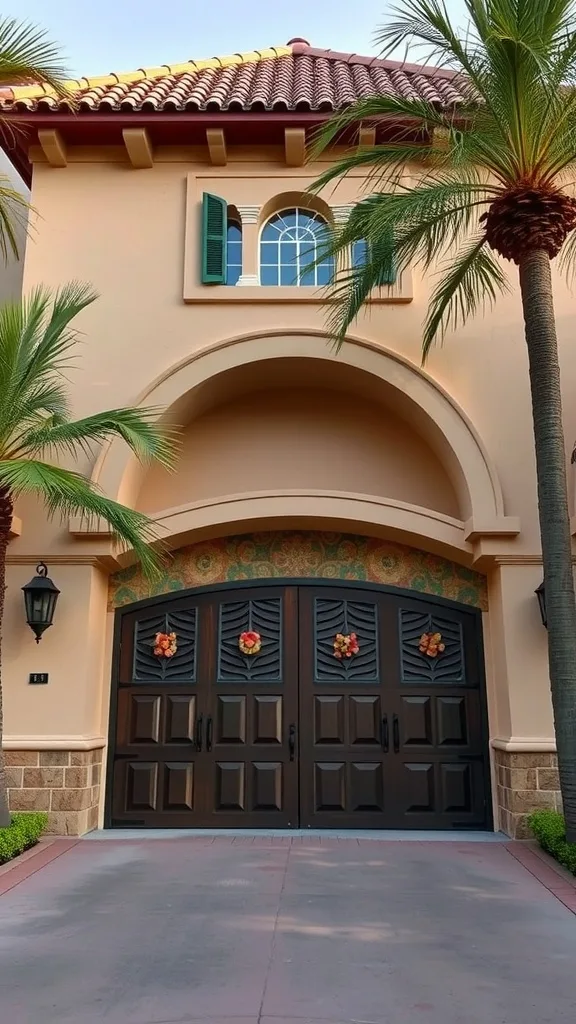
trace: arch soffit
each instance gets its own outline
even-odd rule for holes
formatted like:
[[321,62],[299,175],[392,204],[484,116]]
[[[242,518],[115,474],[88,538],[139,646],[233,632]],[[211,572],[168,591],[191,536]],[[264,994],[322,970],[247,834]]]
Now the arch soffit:
[[[475,429],[463,411],[445,390],[425,372],[398,354],[367,340],[349,336],[337,356],[331,352],[324,332],[270,331],[234,337],[197,351],[158,377],[141,393],[136,402],[163,408],[167,417],[176,404],[200,385],[226,371],[254,362],[276,358],[309,358],[338,362],[364,371],[388,384],[394,391],[406,416],[428,423],[441,440],[444,451],[440,455],[450,461],[449,472],[459,474],[466,510],[465,538],[472,541],[483,535],[515,536],[521,529],[517,517],[504,517],[502,493],[497,473]],[[92,479],[110,497],[132,506],[135,499],[136,461],[122,440],[115,440],[104,449],[94,468]]]

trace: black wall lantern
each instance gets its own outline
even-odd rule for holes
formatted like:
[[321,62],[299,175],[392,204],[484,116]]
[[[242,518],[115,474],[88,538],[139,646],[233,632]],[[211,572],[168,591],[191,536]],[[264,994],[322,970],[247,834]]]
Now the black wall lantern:
[[546,599],[545,584],[543,580],[535,591],[538,601],[541,618],[543,626],[547,628],[547,620]]
[[37,575],[26,585],[22,589],[24,594],[27,622],[35,634],[38,644],[45,630],[52,625],[57,600],[60,592],[53,582],[47,575],[48,569],[44,563],[40,562],[37,567]]

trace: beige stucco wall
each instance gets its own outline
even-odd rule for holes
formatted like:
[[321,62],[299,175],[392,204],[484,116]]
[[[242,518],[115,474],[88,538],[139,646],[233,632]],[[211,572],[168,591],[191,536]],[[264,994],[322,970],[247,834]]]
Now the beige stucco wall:
[[[32,200],[41,218],[25,263],[25,290],[41,281],[53,286],[74,278],[91,282],[102,297],[77,319],[83,335],[78,363],[71,372],[73,409],[77,415],[142,400],[170,406],[172,418],[185,426],[181,471],[169,480],[156,468],[143,478],[113,449],[97,466],[97,477],[107,492],[155,513],[167,512],[162,528],[174,545],[258,525],[325,524],[331,517],[339,529],[390,537],[452,557],[489,574],[490,609],[486,617],[486,650],[491,736],[499,745],[552,744],[553,731],[546,668],[546,642],[533,593],[541,574],[528,374],[517,289],[433,350],[424,374],[420,369],[420,341],[429,285],[416,271],[363,313],[338,357],[329,349],[324,332],[328,307],[307,289],[203,288],[198,285],[198,200],[202,191],[213,191],[236,205],[275,209],[278,195],[302,192],[320,168],[287,169],[278,154],[250,153],[220,169],[194,161],[186,151],[160,151],[153,169],[133,171],[120,147],[104,155],[83,149],[60,170],[35,162]],[[11,543],[5,657],[6,725],[8,744],[28,736],[105,737],[110,660],[104,604],[106,573],[113,564],[109,539],[50,523],[32,502],[18,508],[23,530]],[[20,587],[41,555],[63,591],[56,624],[37,649],[22,620]],[[568,444],[576,437],[573,297],[559,278],[555,282]],[[325,198],[329,206],[348,204],[358,196],[361,180],[352,176]],[[258,222],[245,225],[245,273],[256,273]],[[29,671],[50,671],[52,684],[45,688],[26,687]]]
[[[332,489],[336,483],[344,490],[387,497],[436,510],[458,518],[459,508],[452,484],[438,457],[414,430],[376,404],[346,392],[286,387],[254,391],[198,417],[184,432],[178,472],[173,474],[154,466],[147,475],[136,504],[150,515],[170,506],[245,491],[247,483],[253,491],[293,489]],[[294,360],[296,372],[305,377],[305,361]]]

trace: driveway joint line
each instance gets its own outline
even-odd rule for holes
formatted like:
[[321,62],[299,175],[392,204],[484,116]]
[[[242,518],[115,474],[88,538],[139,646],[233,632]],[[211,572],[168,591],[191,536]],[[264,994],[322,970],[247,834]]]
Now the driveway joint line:
[[282,903],[282,899],[285,889],[292,848],[292,842],[286,846],[287,851],[284,872],[278,896],[278,901],[270,947],[270,953],[267,966],[260,1005],[257,1018],[257,1024],[261,1024],[266,996],[275,956],[277,940],[278,924]]

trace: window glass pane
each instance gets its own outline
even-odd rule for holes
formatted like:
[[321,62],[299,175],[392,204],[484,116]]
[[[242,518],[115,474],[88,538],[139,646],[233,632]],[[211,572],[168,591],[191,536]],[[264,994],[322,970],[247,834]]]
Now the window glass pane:
[[239,241],[228,241],[227,248],[227,260],[228,264],[242,264],[242,243]]
[[235,286],[237,283],[241,275],[242,269],[241,265],[236,265],[232,266],[228,263],[227,270],[227,275],[226,284],[230,286]]
[[299,281],[300,286],[315,286],[315,279],[314,270],[305,270],[305,272],[302,272],[300,276]]
[[319,287],[329,284],[333,276],[333,266],[332,262],[325,262],[327,263],[320,264],[317,269],[317,278]]
[[276,265],[279,261],[279,244],[276,242],[263,242],[261,244],[261,263],[265,265]]
[[300,228],[313,227],[316,222],[316,218],[314,214],[312,214],[305,210],[299,209],[297,212],[298,224]]
[[298,273],[296,264],[281,265],[280,282],[281,285],[294,286],[298,284]]
[[316,246],[307,239],[306,239],[299,245],[300,253],[300,262],[302,267],[311,265],[317,257]]
[[272,220],[267,222],[263,229],[261,236],[262,240],[271,241],[276,241],[283,226],[279,223],[277,218],[273,218]]
[[297,220],[297,212],[295,209],[292,209],[281,212],[280,218],[282,222],[282,226],[285,227],[291,228],[295,227]]
[[366,263],[367,253],[367,246],[365,240],[359,240],[353,243],[353,254],[352,263],[355,268],[363,265]]
[[277,266],[270,266],[262,265],[260,272],[260,281],[261,285],[278,285],[279,282],[278,277],[278,270]]
[[284,265],[295,265],[297,258],[297,242],[290,242],[282,241],[280,245],[280,262]]
[[242,272],[242,234],[241,225],[235,221],[229,221],[227,227],[227,253],[226,286],[235,286]]

